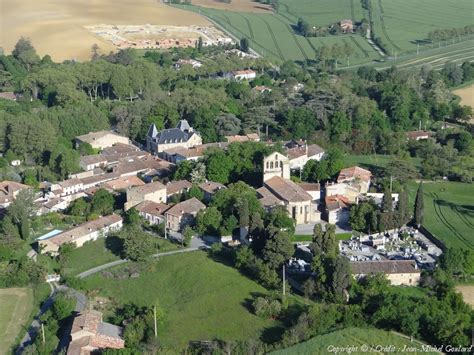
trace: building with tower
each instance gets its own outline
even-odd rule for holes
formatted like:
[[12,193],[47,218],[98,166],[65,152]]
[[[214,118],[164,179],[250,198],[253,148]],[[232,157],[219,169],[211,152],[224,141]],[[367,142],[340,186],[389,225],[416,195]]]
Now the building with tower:
[[198,133],[192,128],[186,120],[180,120],[176,128],[160,130],[159,132],[153,123],[150,127],[147,134],[146,139],[147,150],[154,153],[160,153],[168,149],[180,147],[185,148],[191,148],[202,144],[202,140]]

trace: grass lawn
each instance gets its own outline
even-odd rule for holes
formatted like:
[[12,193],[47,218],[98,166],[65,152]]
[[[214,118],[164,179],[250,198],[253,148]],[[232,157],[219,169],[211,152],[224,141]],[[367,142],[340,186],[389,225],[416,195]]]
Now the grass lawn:
[[[106,238],[101,238],[95,241],[88,242],[82,247],[74,249],[64,265],[63,273],[67,275],[74,275],[100,265],[120,259],[119,252],[121,247],[119,238],[115,237],[110,237]],[[157,249],[156,252],[164,252],[177,249],[177,245],[163,239],[156,238]]]
[[7,289],[0,289],[0,353],[4,354],[8,353],[8,350],[13,346],[16,339],[26,324],[29,318],[33,308],[33,292],[31,288],[9,288]]
[[[351,354],[359,355],[369,352],[377,353],[381,354],[390,352],[384,352],[376,348],[378,346],[394,346],[396,350],[391,352],[401,353],[405,346],[413,348],[414,347],[421,349],[422,343],[416,341],[411,343],[409,339],[395,333],[372,328],[348,328],[317,336],[305,342],[297,344],[289,348],[269,353],[275,355],[295,355],[318,354],[325,354],[330,353],[329,347],[353,347]],[[436,354],[432,352],[423,352],[423,354]],[[365,346],[369,348],[365,351],[361,351]],[[416,354],[422,354],[419,350]]]
[[122,280],[105,278],[97,274],[83,280],[86,289],[99,290],[99,295],[111,298],[120,305],[131,302],[141,305],[150,305],[155,302],[159,303],[164,313],[164,320],[159,329],[159,336],[164,346],[179,349],[185,347],[190,340],[211,340],[215,338],[229,340],[241,340],[258,337],[264,332],[270,337],[279,331],[280,322],[256,317],[248,309],[248,303],[254,295],[267,293],[264,288],[241,274],[235,269],[210,259],[205,252],[197,251],[188,253],[163,257],[159,260],[152,262],[149,272],[143,273],[137,278]]
[[[463,248],[474,249],[474,185],[470,184],[455,182],[427,182],[423,184],[424,198],[424,212],[425,218],[423,226],[449,247],[459,247]],[[418,184],[413,182],[408,185],[408,189],[410,200],[413,204],[416,194]]]

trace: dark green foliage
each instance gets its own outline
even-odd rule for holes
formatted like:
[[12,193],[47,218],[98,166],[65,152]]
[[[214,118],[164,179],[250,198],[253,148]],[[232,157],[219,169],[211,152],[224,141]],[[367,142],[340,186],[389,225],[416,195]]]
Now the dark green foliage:
[[421,181],[416,195],[415,204],[414,215],[415,221],[418,226],[421,226],[423,222],[424,218],[424,212],[423,191],[423,185]]
[[115,201],[113,195],[105,189],[101,188],[95,193],[92,199],[91,204],[91,212],[95,214],[103,215],[107,215],[112,213],[114,208],[114,203]]

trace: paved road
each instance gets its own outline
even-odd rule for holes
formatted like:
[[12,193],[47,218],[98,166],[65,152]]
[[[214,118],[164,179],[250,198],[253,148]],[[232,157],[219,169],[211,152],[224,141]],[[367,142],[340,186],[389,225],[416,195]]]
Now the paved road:
[[[159,257],[188,252],[195,251],[201,248],[207,248],[209,247],[208,243],[204,242],[201,238],[192,238],[190,247],[171,251],[153,254],[152,257],[158,258]],[[83,272],[77,275],[78,278],[84,278],[96,273],[115,266],[123,264],[128,262],[130,260],[124,259],[119,260],[104,264],[93,268]]]
[[49,296],[45,301],[41,307],[40,310],[33,320],[15,352],[17,355],[21,354],[28,345],[32,344],[34,340],[40,329],[41,324],[40,321],[40,317],[53,305],[56,295],[60,292],[69,292],[72,296],[76,298],[76,302],[75,311],[78,312],[82,311],[85,308],[87,300],[85,295],[75,290],[63,285],[59,285],[55,282],[48,283],[51,288],[51,292]]

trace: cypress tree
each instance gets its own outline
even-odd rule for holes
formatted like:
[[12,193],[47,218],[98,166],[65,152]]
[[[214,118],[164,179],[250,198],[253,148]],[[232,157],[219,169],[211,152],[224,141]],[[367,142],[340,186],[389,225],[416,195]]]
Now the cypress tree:
[[423,190],[423,186],[421,181],[417,192],[415,203],[415,208],[414,213],[415,221],[418,227],[419,228],[423,222],[424,218],[424,211]]
[[399,198],[397,206],[397,212],[399,221],[398,226],[400,227],[409,221],[410,217],[410,214],[408,206],[408,197],[407,192],[405,188],[404,188],[400,191],[399,196]]

